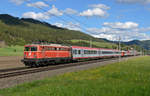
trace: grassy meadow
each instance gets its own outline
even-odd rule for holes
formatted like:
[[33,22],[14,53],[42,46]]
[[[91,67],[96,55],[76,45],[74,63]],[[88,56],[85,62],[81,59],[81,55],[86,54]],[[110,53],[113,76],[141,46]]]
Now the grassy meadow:
[[11,47],[6,47],[0,48],[0,56],[23,56],[23,54],[24,46],[9,46]]
[[3,96],[149,96],[150,90],[150,57],[146,56],[144,57],[140,57],[132,59],[118,63],[114,63],[110,65],[97,68],[83,71],[69,73],[63,74],[65,75],[56,76],[52,78],[48,78],[44,80],[34,81],[33,82],[20,85],[16,86],[16,87],[4,89],[0,90],[0,94]]
[[[97,47],[100,48],[110,48],[117,47],[117,45],[112,43],[100,42],[92,41],[92,45]],[[73,43],[77,43],[84,42],[88,44],[89,45],[90,45],[90,41],[84,40],[74,40],[76,39],[70,41]]]

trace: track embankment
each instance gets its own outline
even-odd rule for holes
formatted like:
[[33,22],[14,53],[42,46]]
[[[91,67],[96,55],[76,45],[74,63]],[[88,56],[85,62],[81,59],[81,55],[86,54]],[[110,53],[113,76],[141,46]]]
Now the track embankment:
[[[23,73],[22,75],[21,71],[19,75],[11,76],[7,76],[3,78],[0,79],[0,89],[2,88],[6,88],[14,86],[20,84],[27,82],[29,82],[35,80],[40,80],[45,78],[50,77],[57,75],[66,73],[67,72],[73,72],[77,71],[84,70],[92,68],[97,68],[95,67],[103,66],[114,63],[114,62],[118,62],[118,59],[114,59],[110,60],[105,60],[94,62],[91,61],[87,63],[85,62],[83,62],[79,64],[76,64],[72,65],[74,64],[57,65],[57,68],[56,66],[52,66],[41,68],[40,71],[37,67],[35,72],[24,73],[26,74]],[[126,58],[122,58],[121,61],[126,60],[130,58],[137,58],[135,57],[128,57]],[[10,74],[14,74],[12,73],[14,72],[10,73]],[[10,78],[5,78],[8,77]]]

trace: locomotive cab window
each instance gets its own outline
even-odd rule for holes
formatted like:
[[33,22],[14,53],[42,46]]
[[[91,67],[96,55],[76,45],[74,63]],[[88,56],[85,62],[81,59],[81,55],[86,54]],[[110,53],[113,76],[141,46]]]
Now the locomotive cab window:
[[31,47],[31,51],[37,51],[37,47]]
[[23,51],[30,51],[30,47],[25,47],[25,50]]
[[25,47],[25,51],[37,51],[37,47]]

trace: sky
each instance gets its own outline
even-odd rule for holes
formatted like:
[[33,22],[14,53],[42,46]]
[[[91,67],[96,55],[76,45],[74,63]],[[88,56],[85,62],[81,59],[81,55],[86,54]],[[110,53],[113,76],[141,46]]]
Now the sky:
[[141,40],[150,40],[150,0],[1,0],[0,7],[0,14],[9,14],[16,17],[25,18],[31,18],[36,19],[42,21],[44,21],[57,26],[67,28],[73,30],[78,30],[98,38],[106,38],[106,39],[115,41],[119,40],[120,37],[122,41]]

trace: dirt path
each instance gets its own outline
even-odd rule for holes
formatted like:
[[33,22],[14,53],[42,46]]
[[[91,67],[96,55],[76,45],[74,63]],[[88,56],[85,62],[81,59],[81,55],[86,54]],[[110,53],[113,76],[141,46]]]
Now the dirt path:
[[23,67],[24,65],[25,64],[21,63],[21,59],[24,57],[20,56],[3,56],[5,57],[1,56],[3,57],[0,56],[0,69],[14,68],[19,67]]

